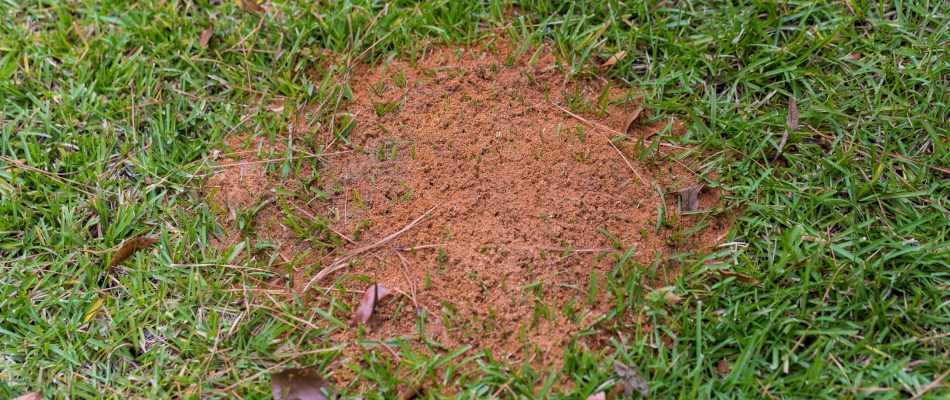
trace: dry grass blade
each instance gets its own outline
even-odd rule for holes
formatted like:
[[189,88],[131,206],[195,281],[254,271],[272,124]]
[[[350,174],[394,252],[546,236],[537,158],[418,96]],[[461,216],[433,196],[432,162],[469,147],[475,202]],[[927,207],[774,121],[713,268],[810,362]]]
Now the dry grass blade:
[[421,310],[416,299],[416,290],[415,285],[410,278],[409,273],[410,266],[407,259],[398,251],[394,249],[393,250],[400,259],[403,267],[404,276],[410,288],[411,299],[415,307],[417,313]]
[[560,110],[578,120],[586,123],[596,129],[601,135],[620,156],[641,184],[645,184],[645,182],[627,158],[613,142],[600,130],[604,128],[598,124],[593,123],[583,118],[556,104],[551,104]]
[[587,400],[607,400],[607,398],[605,392],[601,391],[591,395],[587,397]]
[[214,33],[214,29],[213,25],[209,25],[209,27],[201,31],[198,43],[201,48],[207,48],[209,42]]
[[392,293],[390,289],[384,285],[380,284],[374,284],[364,292],[364,297],[353,316],[353,317],[349,326],[351,329],[356,327],[361,324],[366,323],[371,317],[379,301]]
[[602,68],[606,68],[616,63],[620,60],[626,55],[626,51],[619,51],[613,55],[599,67]]
[[273,399],[278,400],[327,400],[332,392],[332,387],[315,368],[307,367],[308,368],[288,369],[272,374],[271,378]]
[[353,251],[349,254],[336,260],[329,266],[318,272],[307,284],[302,291],[307,292],[316,282],[330,274],[344,267],[347,261],[358,255],[378,248],[384,245],[414,227],[432,212],[442,204],[440,203],[431,208],[422,215],[398,231],[370,245],[359,248]]
[[944,380],[950,375],[950,369],[949,369],[943,373],[929,384],[922,389],[913,396],[912,396],[910,400],[915,400],[919,398],[934,388],[944,384]]
[[624,123],[622,133],[627,134],[629,130],[638,119],[644,109],[640,106],[638,106],[626,117]]
[[15,398],[15,399],[12,400],[42,400],[42,398],[40,394],[36,392],[31,392],[33,393],[28,393]]
[[107,272],[116,266],[129,258],[136,252],[145,249],[159,241],[157,238],[140,237],[125,242],[123,245],[115,254],[108,265]]
[[704,185],[696,185],[678,191],[678,193],[682,199],[684,206],[684,211],[695,211],[699,209],[699,205],[698,196],[701,191],[704,187]]

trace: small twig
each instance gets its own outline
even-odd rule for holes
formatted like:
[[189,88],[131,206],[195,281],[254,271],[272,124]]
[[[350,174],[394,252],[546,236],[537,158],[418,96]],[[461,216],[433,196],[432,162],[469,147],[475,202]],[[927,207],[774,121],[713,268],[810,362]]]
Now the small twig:
[[207,167],[209,169],[219,169],[239,166],[261,164],[278,162],[302,159],[319,158],[334,155],[349,153],[353,152],[353,150],[349,150],[343,151],[329,153],[313,154],[302,156],[296,156],[283,158],[262,160],[242,162],[218,165]]
[[421,249],[434,248],[443,247],[449,244],[434,244],[422,245],[407,247],[393,247],[393,250],[397,252],[410,252]]
[[[342,233],[333,228],[329,224],[325,226],[333,232],[339,236],[352,244],[356,244],[354,240]],[[305,215],[312,220],[318,220],[317,218],[302,208],[297,207],[297,210],[301,212]]]
[[915,400],[919,398],[926,393],[937,386],[942,384],[944,379],[950,374],[950,369],[949,369],[935,379],[929,384],[920,391],[913,396],[912,396],[910,400]]
[[[514,246],[511,248],[522,250],[537,250],[560,251],[567,251],[571,253],[587,253],[606,252],[617,251],[616,249],[608,247],[575,248],[565,247],[542,246]],[[406,247],[393,247],[394,251],[403,253],[421,249],[444,247],[454,246],[459,247],[465,246],[462,244],[454,244],[442,243],[440,244],[431,244]],[[473,247],[480,247],[489,246],[488,244],[479,246],[472,244],[466,246]]]
[[394,251],[401,261],[403,268],[404,275],[410,288],[411,299],[418,315],[420,308],[416,299],[416,290],[415,285],[409,276],[409,264],[407,259],[398,251],[393,248]]
[[576,249],[560,247],[550,247],[542,246],[537,249],[552,251],[567,251],[570,253],[594,253],[605,252],[618,251],[614,248],[605,247],[599,248],[578,248]]

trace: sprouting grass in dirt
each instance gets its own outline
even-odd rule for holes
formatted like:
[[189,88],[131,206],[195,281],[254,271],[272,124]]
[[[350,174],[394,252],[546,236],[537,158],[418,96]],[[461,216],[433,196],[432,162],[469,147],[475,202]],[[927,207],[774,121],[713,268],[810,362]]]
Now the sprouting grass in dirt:
[[[569,380],[567,396],[586,397],[613,377],[609,361],[615,358],[642,370],[656,397],[946,397],[950,285],[950,237],[947,122],[950,111],[950,6],[943,2],[556,2],[442,1],[414,4],[372,2],[269,2],[266,16],[242,12],[230,2],[108,1],[96,3],[12,0],[0,6],[0,329],[0,398],[32,391],[75,398],[126,397],[269,396],[268,372],[286,365],[315,365],[323,371],[337,356],[329,335],[344,326],[351,300],[340,287],[316,307],[299,299],[275,301],[261,284],[278,273],[248,261],[246,243],[217,253],[208,243],[221,229],[199,187],[227,136],[249,133],[276,140],[294,119],[290,111],[314,106],[312,126],[332,127],[330,135],[300,138],[283,157],[324,151],[331,142],[344,145],[357,120],[332,113],[351,92],[346,83],[349,62],[376,62],[394,53],[414,58],[431,42],[470,43],[489,34],[508,35],[526,46],[550,41],[563,68],[578,78],[603,73],[640,89],[656,120],[675,115],[690,126],[685,136],[660,138],[708,154],[696,171],[728,192],[728,205],[742,211],[725,246],[698,254],[671,255],[682,271],[674,285],[679,304],[650,301],[645,286],[659,264],[642,266],[617,258],[617,268],[585,285],[608,294],[614,309],[591,326],[622,333],[604,348],[566,347],[562,371],[537,371],[494,354],[447,348],[425,340],[423,324],[441,323],[443,314],[420,316],[418,337],[392,340],[402,360],[396,365],[381,346],[365,345],[365,366],[351,366],[378,397],[394,397],[408,385],[426,383],[428,396],[456,392],[471,397],[539,397],[559,391],[556,381]],[[153,250],[139,252],[105,277],[105,253],[140,235],[159,239]],[[780,150],[788,97],[796,99],[802,125]],[[622,140],[647,166],[672,155],[660,148]],[[319,170],[316,158],[271,164],[275,176],[292,177],[303,161]],[[655,328],[645,333],[623,316],[643,312]],[[627,55],[602,71],[596,67],[621,50]],[[207,48],[199,44],[200,32],[215,26]],[[322,54],[322,48],[346,55],[342,61]]]

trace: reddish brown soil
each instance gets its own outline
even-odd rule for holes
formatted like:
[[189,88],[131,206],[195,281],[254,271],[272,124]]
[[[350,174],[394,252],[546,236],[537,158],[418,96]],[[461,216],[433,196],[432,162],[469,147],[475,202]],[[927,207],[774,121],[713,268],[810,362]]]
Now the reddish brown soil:
[[[624,246],[637,245],[633,261],[652,266],[656,256],[715,246],[728,232],[729,215],[707,216],[709,227],[680,239],[674,233],[694,226],[703,215],[678,216],[673,227],[656,228],[659,208],[664,206],[659,194],[702,182],[686,167],[692,160],[665,161],[654,153],[649,164],[640,165],[633,144],[637,138],[652,139],[669,121],[634,127],[622,148],[642,182],[607,141],[617,134],[597,129],[553,105],[567,106],[565,92],[579,95],[595,107],[607,81],[593,78],[583,82],[568,82],[549,49],[543,48],[532,65],[535,49],[527,49],[506,66],[506,59],[519,48],[502,41],[489,41],[462,48],[435,47],[418,56],[414,65],[403,59],[356,67],[351,78],[353,96],[344,109],[359,122],[345,144],[337,139],[335,149],[357,151],[327,156],[318,180],[311,180],[312,169],[285,180],[254,163],[219,170],[207,185],[220,211],[229,236],[221,238],[220,246],[232,246],[241,239],[231,210],[251,208],[276,188],[305,192],[303,180],[330,195],[330,200],[309,203],[284,195],[297,217],[319,216],[330,219],[333,230],[355,242],[325,253],[290,230],[279,202],[268,203],[253,220],[256,239],[280,244],[274,268],[286,271],[294,257],[309,252],[295,267],[294,288],[301,291],[316,271],[356,249],[379,241],[430,211],[421,222],[387,244],[357,256],[353,262],[319,282],[310,293],[318,300],[336,282],[351,293],[344,297],[354,309],[373,280],[404,294],[385,299],[366,327],[368,341],[418,335],[413,301],[428,312],[424,335],[450,349],[470,344],[473,352],[487,350],[513,364],[529,362],[538,366],[559,365],[563,347],[610,309],[614,300],[603,290],[604,276],[617,266],[615,257],[596,257],[603,252],[563,251],[612,248],[613,241],[597,230],[601,227],[621,240]],[[634,105],[621,87],[611,90],[605,115],[582,111],[584,118],[617,131]],[[230,141],[232,151],[263,147],[279,154],[287,146],[245,136]],[[333,337],[348,346],[344,362],[360,361],[353,330]],[[717,189],[700,194],[701,210],[722,209]],[[578,314],[587,314],[575,325],[559,311],[574,298]],[[661,268],[657,281],[643,283],[655,288],[665,286],[679,271]],[[585,304],[593,271],[598,273],[600,290],[592,305]],[[530,327],[538,302],[547,303],[552,314]],[[257,160],[252,151],[220,163]],[[677,214],[677,198],[666,193],[666,208]],[[663,145],[662,152],[670,155],[685,149]],[[673,134],[684,133],[684,126],[673,121]],[[542,291],[523,289],[541,281]],[[376,112],[389,104],[397,104],[390,112]],[[396,255],[398,248],[422,247]],[[640,323],[632,312],[626,323]],[[300,134],[328,136],[324,129],[318,132]],[[282,144],[297,139],[283,136]]]

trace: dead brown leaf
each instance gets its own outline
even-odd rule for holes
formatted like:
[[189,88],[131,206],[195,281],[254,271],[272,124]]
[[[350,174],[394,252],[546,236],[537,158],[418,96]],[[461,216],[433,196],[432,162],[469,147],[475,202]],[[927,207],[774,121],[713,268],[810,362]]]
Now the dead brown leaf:
[[372,315],[379,301],[392,293],[390,289],[381,284],[374,284],[365,291],[363,299],[353,316],[352,320],[349,326],[350,328],[354,328],[360,324],[367,322]]
[[157,238],[140,237],[126,241],[123,245],[115,254],[107,267],[107,271],[111,270],[114,267],[131,257],[136,252],[145,249],[159,241]]
[[682,199],[685,206],[683,211],[695,211],[699,209],[699,203],[698,196],[701,191],[704,187],[704,185],[696,185],[679,190],[678,193]]
[[642,396],[647,397],[649,393],[649,388],[646,379],[634,368],[626,365],[619,361],[614,360],[614,370],[618,375],[623,385],[624,394],[628,397],[632,396],[635,391],[640,393]]
[[799,130],[799,116],[796,103],[793,97],[789,97],[787,117],[786,124],[787,126],[785,130],[778,146],[778,150],[774,159],[773,162],[775,162],[781,154],[789,138],[790,132]]
[[28,393],[20,396],[12,400],[42,400],[42,399],[41,395],[37,392],[31,392],[33,393]]
[[717,372],[720,376],[724,376],[729,374],[730,373],[732,368],[730,366],[725,358],[723,358],[717,363],[716,368]]
[[591,395],[587,397],[587,400],[606,400],[607,398],[605,392],[601,391]]
[[620,60],[625,56],[626,52],[624,51],[619,51],[613,55],[599,67],[602,68],[606,68],[614,64]]
[[272,394],[274,400],[327,400],[332,393],[333,387],[322,376],[317,370],[311,367],[306,368],[288,369],[272,374],[271,378],[272,382]]
[[266,10],[258,3],[254,0],[236,0],[238,3],[241,9],[245,12],[251,13],[262,14],[266,13]]
[[622,133],[627,134],[630,128],[637,120],[641,114],[643,110],[642,106],[638,106],[626,117],[624,123]]
[[209,25],[205,30],[201,31],[199,38],[199,46],[202,48],[207,48],[209,42],[214,33],[214,29],[213,25]]
[[674,293],[674,289],[671,285],[654,290],[651,295],[658,299],[662,299],[669,303],[673,305],[679,304],[682,300],[682,298]]
[[796,103],[793,97],[789,97],[788,108],[787,121],[787,125],[790,131],[797,131],[799,128],[799,115]]
[[724,270],[716,270],[722,279],[727,279],[733,277],[738,281],[748,284],[759,285],[760,281],[748,275],[742,274],[736,272]]

